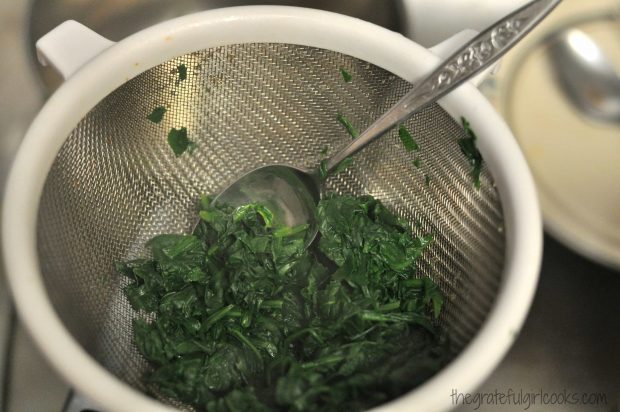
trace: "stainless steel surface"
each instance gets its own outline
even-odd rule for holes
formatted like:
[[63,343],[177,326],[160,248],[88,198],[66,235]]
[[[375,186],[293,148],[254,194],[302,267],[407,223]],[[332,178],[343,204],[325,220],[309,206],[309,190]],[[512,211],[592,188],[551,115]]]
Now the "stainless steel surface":
[[555,72],[555,76],[566,96],[582,113],[597,120],[612,122],[620,122],[620,78],[611,61],[592,38],[581,30],[574,28],[563,30],[552,38],[548,51],[551,65]]
[[[617,297],[620,292],[620,275],[578,256],[547,236],[540,284],[533,306],[523,329],[507,357],[492,376],[479,389],[483,392],[491,392],[496,389],[539,390],[601,391],[607,395],[607,404],[593,405],[561,405],[531,406],[529,411],[617,411],[620,388],[620,322],[617,315],[620,310]],[[6,171],[25,128],[40,105],[41,95],[33,63],[27,56],[32,43],[27,43],[28,13],[29,2],[22,0],[0,2],[0,43],[6,56],[0,63],[0,167],[3,182]],[[17,332],[10,337],[13,342],[7,381],[7,396],[4,407],[9,412],[62,411],[67,387],[41,357],[26,333],[18,325]],[[460,411],[524,411],[524,405],[487,405],[478,408],[474,405],[460,408]],[[32,11],[39,19],[50,18],[47,23],[50,28],[63,17],[81,17],[62,15],[63,10],[69,10],[66,3],[57,13]],[[97,16],[111,16],[100,21],[114,21],[113,15],[102,12],[89,12],[96,2],[81,0],[81,13],[90,18]],[[132,30],[132,23],[124,27],[125,34],[113,35],[111,23],[106,35],[113,39],[119,39]],[[332,2],[342,4],[343,9],[354,6],[358,2]],[[451,402],[450,393],[446,393],[446,402]],[[100,0],[100,4],[111,4],[111,2]],[[51,5],[64,3],[49,1]]]
[[[289,164],[303,169],[317,166],[324,146],[335,149],[352,139],[334,116],[341,111],[361,129],[389,108],[411,88],[411,84],[376,66],[332,51],[295,45],[254,43],[219,47],[195,52],[165,62],[132,79],[105,98],[75,126],[55,159],[45,184],[38,215],[38,249],[44,281],[54,307],[71,334],[100,363],[120,379],[141,390],[157,393],[156,388],[148,387],[140,378],[149,367],[137,350],[132,340],[132,319],[143,315],[133,311],[121,290],[126,281],[113,270],[115,261],[146,256],[145,242],[155,234],[187,232],[196,218],[195,206],[201,193],[218,193],[240,174],[267,164]],[[462,128],[438,105],[430,105],[406,121],[422,150],[415,153],[405,151],[395,131],[355,155],[353,166],[326,181],[327,190],[338,193],[374,195],[407,222],[416,233],[432,233],[435,240],[424,255],[419,271],[435,279],[446,296],[441,325],[451,336],[456,355],[474,336],[494,303],[504,263],[504,240],[502,211],[497,192],[487,170],[483,169],[481,190],[474,189],[468,162],[456,141],[466,136]],[[197,147],[193,152],[176,158],[165,138],[171,127],[185,126]],[[145,116],[162,103],[168,111],[159,125],[148,121]],[[187,79],[178,83],[177,68],[182,63],[189,69]],[[346,67],[355,80],[343,83],[339,68]],[[424,165],[418,170],[410,163],[418,156]],[[430,175],[430,184],[425,184],[424,174]]]
[[[431,73],[415,83],[410,90],[357,137],[320,163],[307,169],[281,164],[274,164],[260,167],[246,174],[224,189],[216,199],[233,206],[240,206],[249,202],[268,202],[275,216],[283,217],[285,212],[289,225],[308,224],[307,237],[309,243],[315,238],[318,229],[312,212],[313,204],[317,202],[323,181],[321,174],[328,176],[342,161],[352,156],[383,135],[397,124],[404,121],[423,108],[436,101],[488,67],[509,50],[559,4],[559,0],[536,0],[502,18],[464,45],[443,61]],[[320,171],[325,160],[325,168]]]

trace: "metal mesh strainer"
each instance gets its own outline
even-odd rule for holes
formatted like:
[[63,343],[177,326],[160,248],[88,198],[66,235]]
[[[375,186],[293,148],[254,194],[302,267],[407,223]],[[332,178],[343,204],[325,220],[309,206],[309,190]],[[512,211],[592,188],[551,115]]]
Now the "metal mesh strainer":
[[[344,113],[357,128],[363,129],[407,92],[411,84],[374,65],[333,51],[304,46],[259,43],[218,47],[188,54],[154,67],[119,87],[86,115],[64,143],[47,178],[38,213],[38,246],[43,279],[56,310],[72,335],[98,361],[120,379],[141,390],[148,390],[139,379],[148,366],[132,343],[131,321],[136,315],[121,292],[124,280],[115,273],[113,262],[145,255],[144,243],[155,234],[188,231],[195,220],[195,203],[200,193],[217,193],[242,173],[265,164],[280,163],[309,167],[319,163],[323,146],[329,146],[330,152],[351,139],[336,119],[337,112]],[[415,115],[407,122],[422,150],[408,154],[393,131],[355,156],[354,166],[328,181],[328,189],[341,193],[372,194],[410,222],[413,231],[434,233],[436,241],[423,257],[421,273],[435,278],[448,298],[441,323],[453,340],[456,355],[474,336],[489,312],[497,292],[504,260],[503,210],[489,173],[483,169],[481,190],[474,190],[468,165],[456,142],[464,135],[460,126],[436,104]],[[196,152],[176,158],[166,143],[169,128],[186,126],[191,139],[198,143]],[[161,104],[169,109],[160,125],[149,122],[145,116]],[[179,82],[176,66],[184,63],[188,69],[187,80]],[[343,66],[353,75],[353,83],[343,83],[339,70]],[[416,155],[422,161],[419,169],[411,164]]]

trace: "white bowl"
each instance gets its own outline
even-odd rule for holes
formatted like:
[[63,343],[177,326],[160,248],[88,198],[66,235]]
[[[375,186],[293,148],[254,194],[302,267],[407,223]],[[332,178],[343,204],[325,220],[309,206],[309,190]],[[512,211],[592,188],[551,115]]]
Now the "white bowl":
[[[428,50],[393,32],[360,20],[322,11],[285,7],[259,6],[221,9],[189,15],[153,26],[107,48],[75,72],[51,97],[33,122],[16,157],[6,188],[3,212],[3,249],[8,278],[19,314],[40,348],[55,367],[76,389],[109,411],[168,411],[172,409],[121,382],[86,353],[65,328],[49,300],[39,268],[36,234],[38,204],[46,177],[60,147],[78,122],[103,98],[128,80],[148,69],[179,55],[216,46],[249,42],[283,42],[329,49],[367,61],[412,82],[439,62],[438,58]],[[506,256],[501,286],[494,306],[479,332],[457,358],[424,384],[401,397],[379,407],[383,410],[406,411],[441,411],[453,407],[450,395],[453,388],[461,392],[471,392],[491,373],[513,342],[530,306],[537,282],[542,248],[541,220],[532,178],[521,153],[509,129],[476,88],[467,83],[440,101],[441,106],[454,117],[465,116],[475,128],[479,137],[478,146],[497,185],[503,208],[506,237]],[[80,65],[74,62],[64,67],[67,76]],[[68,57],[73,50],[61,50]]]

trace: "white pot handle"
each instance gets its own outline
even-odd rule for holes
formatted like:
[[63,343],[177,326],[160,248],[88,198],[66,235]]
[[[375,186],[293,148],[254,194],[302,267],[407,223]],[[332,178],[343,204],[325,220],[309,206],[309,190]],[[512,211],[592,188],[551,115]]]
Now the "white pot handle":
[[115,43],[109,40],[83,25],[73,20],[68,20],[59,25],[36,42],[37,57],[40,63],[45,66],[50,66],[57,70],[65,80],[67,79],[88,61]]

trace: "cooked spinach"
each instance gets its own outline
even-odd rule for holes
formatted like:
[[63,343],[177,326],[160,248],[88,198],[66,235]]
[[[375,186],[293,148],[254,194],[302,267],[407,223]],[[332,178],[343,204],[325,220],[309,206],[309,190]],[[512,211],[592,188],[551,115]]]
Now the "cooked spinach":
[[187,131],[186,127],[183,127],[179,129],[172,128],[169,133],[167,140],[169,145],[177,157],[184,153],[188,149],[191,153],[196,149],[196,144],[188,139],[187,135]]
[[328,159],[322,159],[319,165],[319,177],[321,181],[325,181],[327,179],[328,175],[328,171],[327,167]]
[[187,67],[185,64],[181,64],[177,66],[178,78],[178,82],[184,81],[187,77]]
[[124,292],[134,309],[150,315],[151,321],[136,319],[133,325],[135,345],[154,368],[145,377],[147,383],[158,393],[210,411],[284,411],[363,410],[400,395],[430,377],[446,362],[447,346],[435,323],[443,304],[443,295],[431,279],[417,275],[416,266],[419,258],[432,241],[432,235],[413,236],[408,225],[371,196],[359,197],[328,195],[318,204],[317,214],[320,239],[311,249],[305,246],[306,225],[297,227],[274,227],[272,212],[257,203],[236,208],[212,204],[209,197],[202,197],[199,207],[200,222],[192,235],[168,234],[156,236],[147,243],[152,257],[117,264],[117,271],[131,279]]
[[421,166],[421,160],[419,158],[415,158],[412,162],[412,163],[416,168],[420,168]]
[[346,69],[342,68],[340,68],[340,72],[343,79],[346,83],[348,83],[352,81],[352,76]]
[[343,114],[339,113],[337,115],[337,120],[345,127],[347,131],[351,136],[351,137],[355,139],[359,136],[359,132],[352,124]]
[[398,132],[401,141],[406,150],[409,151],[419,150],[419,146],[409,131],[402,123],[399,127]]
[[147,119],[155,123],[160,123],[166,111],[166,107],[160,106],[153,109],[153,110],[148,116],[147,114]]
[[462,152],[467,158],[472,169],[470,173],[473,179],[474,185],[476,188],[480,188],[480,176],[482,169],[483,158],[476,146],[477,137],[475,133],[472,129],[468,121],[463,117],[461,118],[466,137],[458,140],[459,146]]

